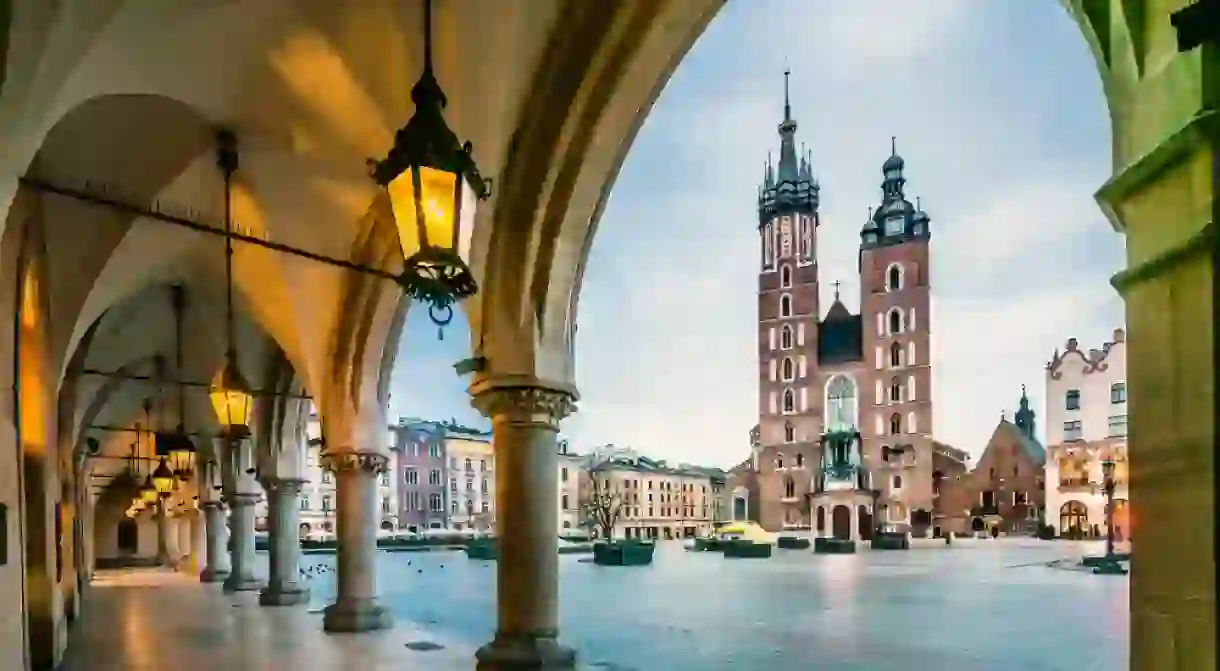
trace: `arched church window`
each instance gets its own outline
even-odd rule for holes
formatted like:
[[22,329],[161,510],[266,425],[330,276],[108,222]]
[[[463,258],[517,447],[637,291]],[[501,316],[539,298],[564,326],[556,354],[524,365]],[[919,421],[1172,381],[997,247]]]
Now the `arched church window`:
[[793,312],[793,297],[789,294],[783,294],[780,298],[780,317],[791,317]]
[[890,349],[890,366],[894,368],[902,367],[902,349],[899,343],[896,342],[891,344]]
[[887,289],[890,291],[899,291],[902,287],[902,267],[898,264],[894,264],[889,267],[887,274]]
[[795,412],[795,395],[792,389],[785,389],[783,395],[783,411],[786,413],[791,413]]
[[781,329],[780,342],[781,349],[791,349],[793,345],[793,328],[789,325],[785,324]]
[[784,438],[785,442],[790,443],[795,442],[795,430],[791,422],[786,422],[784,428]]
[[902,421],[901,417],[897,412],[890,417],[890,435],[898,435],[902,433]]
[[791,267],[789,265],[785,265],[780,268],[780,280],[781,288],[787,288],[791,287],[792,283]]
[[890,335],[903,333],[903,316],[901,310],[898,308],[892,308],[889,313],[888,317],[889,325],[889,331]]
[[795,366],[793,360],[790,358],[786,357],[782,360],[781,369],[782,377],[783,381],[792,381],[795,376]]
[[795,487],[795,483],[794,479],[790,476],[786,476],[784,481],[785,485],[785,496],[790,498],[796,496]]
[[828,431],[844,430],[852,430],[856,425],[856,385],[848,376],[836,375],[829,380],[827,384],[825,414],[824,423]]
[[892,379],[890,386],[890,398],[891,402],[901,402],[902,398],[902,387],[899,379],[896,377]]

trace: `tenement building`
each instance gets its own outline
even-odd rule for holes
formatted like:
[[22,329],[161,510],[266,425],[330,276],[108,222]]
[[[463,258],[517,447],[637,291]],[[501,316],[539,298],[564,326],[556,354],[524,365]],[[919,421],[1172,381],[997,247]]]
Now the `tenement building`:
[[898,529],[929,527],[934,503],[930,337],[930,217],[907,199],[904,161],[894,147],[882,166],[881,200],[860,231],[858,274],[861,298],[857,313],[841,302],[836,281],[833,304],[823,311],[818,259],[819,185],[813,176],[811,155],[796,155],[796,129],[786,91],[778,165],[768,163],[758,199],[760,250],[758,336],[760,364],[759,427],[755,457],[759,491],[756,518],[767,530],[810,529],[819,534],[854,538],[871,533],[873,508],[885,513],[882,523]]
[[411,533],[417,533],[429,529],[443,529],[448,527],[445,479],[446,460],[445,455],[445,424],[416,418],[400,417],[396,429],[396,443],[399,447],[398,498],[398,516],[401,529]]
[[1060,536],[1073,537],[1105,535],[1106,528],[1103,462],[1113,462],[1115,538],[1121,541],[1130,539],[1132,530],[1128,506],[1128,470],[1126,359],[1126,337],[1123,329],[1115,329],[1110,340],[1097,349],[1082,350],[1075,338],[1069,340],[1064,351],[1056,351],[1046,368],[1047,438],[1050,456],[1047,468],[1046,520]]
[[933,535],[949,532],[958,533],[1033,534],[1041,522],[1044,493],[1046,452],[1036,437],[1036,416],[1024,389],[1013,422],[1002,416],[973,470],[937,481],[938,515]]
[[[621,511],[613,530],[615,538],[633,538],[663,540],[694,537],[711,533],[716,513],[715,486],[724,486],[724,473],[717,469],[702,468],[685,464],[671,465],[664,461],[640,456],[624,456],[623,452],[615,450],[610,457],[586,460],[586,493],[591,486],[614,493],[614,505]],[[595,450],[594,454],[608,454],[605,450]]]

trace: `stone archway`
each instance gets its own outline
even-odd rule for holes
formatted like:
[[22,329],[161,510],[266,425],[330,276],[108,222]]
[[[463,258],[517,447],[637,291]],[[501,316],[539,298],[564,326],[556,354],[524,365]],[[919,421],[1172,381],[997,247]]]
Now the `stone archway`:
[[859,505],[857,512],[857,531],[858,535],[861,540],[872,540],[874,530],[874,526],[871,513],[866,505]]
[[852,539],[851,510],[849,506],[840,504],[835,506],[832,511],[832,537],[842,540],[848,540]]

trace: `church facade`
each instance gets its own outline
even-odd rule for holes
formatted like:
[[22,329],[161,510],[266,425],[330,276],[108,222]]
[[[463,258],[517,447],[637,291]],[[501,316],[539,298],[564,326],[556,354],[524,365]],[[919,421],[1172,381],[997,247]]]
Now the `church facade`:
[[811,156],[796,154],[796,127],[785,86],[784,120],[779,124],[780,150],[778,164],[768,163],[758,198],[760,257],[758,285],[759,420],[752,437],[753,453],[749,466],[756,508],[750,516],[768,530],[799,529],[851,539],[870,537],[875,520],[897,531],[930,526],[934,501],[930,337],[930,217],[911,203],[905,191],[904,162],[895,149],[883,163],[880,201],[860,230],[859,259],[860,304],[855,312],[838,299],[837,282],[832,304],[823,311],[818,256],[820,186],[812,175]]

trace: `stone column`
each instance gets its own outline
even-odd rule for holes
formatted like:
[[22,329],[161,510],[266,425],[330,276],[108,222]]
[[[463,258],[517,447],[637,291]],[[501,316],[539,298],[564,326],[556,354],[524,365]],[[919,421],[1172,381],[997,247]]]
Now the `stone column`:
[[195,516],[195,511],[181,514],[176,520],[177,541],[176,550],[176,555],[179,560],[179,565],[183,570],[192,572],[196,570],[192,560],[193,555],[192,534],[192,521]]
[[507,669],[575,669],[576,652],[558,644],[558,512],[554,498],[558,483],[557,423],[573,411],[577,394],[572,387],[544,383],[532,378],[511,377],[479,381],[470,390],[477,408],[492,420],[496,467],[496,529],[500,558],[497,564],[497,629],[493,640],[476,651],[477,668],[483,671]]
[[375,563],[377,522],[379,513],[377,483],[378,474],[387,468],[389,458],[377,452],[334,452],[323,455],[323,466],[336,476],[336,533],[338,544],[336,568],[337,592],[336,602],[325,608],[323,626],[327,632],[361,632],[388,628],[392,625],[388,613],[376,603]]
[[267,479],[263,484],[268,497],[268,516],[270,531],[269,545],[270,557],[269,579],[259,598],[260,605],[295,605],[309,602],[309,588],[299,581],[300,540],[299,535],[299,509],[298,496],[305,481],[301,479]]
[[200,572],[200,580],[207,583],[224,581],[230,574],[229,556],[226,548],[228,536],[223,504],[217,501],[208,501],[203,504],[205,558],[207,566]]
[[260,496],[250,493],[236,493],[228,497],[228,505],[230,510],[229,521],[232,534],[232,538],[229,550],[231,562],[231,570],[223,585],[224,591],[228,592],[243,591],[254,591],[262,589],[263,583],[256,578],[254,573],[255,555],[255,506]]
[[157,549],[156,562],[158,566],[175,567],[176,563],[171,555],[171,535],[173,531],[172,522],[167,511],[168,499],[162,496],[156,504]]

